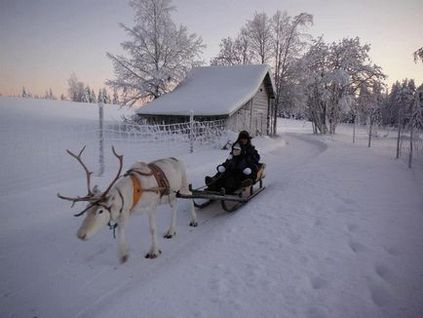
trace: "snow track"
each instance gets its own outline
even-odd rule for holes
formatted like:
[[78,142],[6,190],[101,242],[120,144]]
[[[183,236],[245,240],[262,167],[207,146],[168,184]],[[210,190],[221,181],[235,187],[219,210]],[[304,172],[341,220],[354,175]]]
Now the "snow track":
[[[23,183],[13,189],[23,187],[26,193],[11,191],[0,195],[2,219],[0,235],[2,285],[0,289],[0,317],[313,317],[419,317],[423,312],[423,269],[423,237],[421,229],[423,200],[411,174],[401,163],[369,150],[304,134],[286,134],[276,139],[264,138],[255,140],[267,166],[266,190],[235,213],[224,213],[218,205],[213,205],[199,212],[199,227],[190,229],[186,201],[179,200],[177,234],[173,240],[159,239],[163,253],[157,260],[144,259],[150,243],[146,215],[134,215],[129,225],[130,258],[127,264],[118,265],[115,242],[107,229],[88,242],[77,241],[75,234],[81,220],[73,218],[68,205],[54,198],[58,189],[73,193],[81,188],[81,179],[72,179],[54,183],[45,175],[45,183],[39,187]],[[222,161],[227,154],[222,151],[207,151],[179,156],[185,161],[194,185],[201,185],[204,175],[213,173],[216,163]],[[170,218],[169,207],[160,207],[158,222],[159,230],[164,233]]]

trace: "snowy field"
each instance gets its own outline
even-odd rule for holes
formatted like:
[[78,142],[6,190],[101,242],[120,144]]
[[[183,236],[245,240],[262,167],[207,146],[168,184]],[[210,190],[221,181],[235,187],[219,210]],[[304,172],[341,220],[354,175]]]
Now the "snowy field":
[[[67,148],[77,151],[84,142],[88,144],[86,162],[93,167],[97,164],[97,143],[89,128],[97,125],[97,108],[93,105],[15,99],[0,97],[1,164],[0,187],[0,262],[1,266],[0,317],[306,317],[310,318],[325,317],[423,317],[423,194],[421,165],[408,170],[405,160],[394,160],[394,155],[382,146],[368,148],[366,143],[351,144],[351,133],[344,129],[334,137],[313,136],[308,122],[279,120],[279,138],[260,137],[253,140],[267,166],[266,190],[237,212],[229,214],[212,205],[199,212],[199,227],[190,228],[186,201],[179,204],[177,235],[173,240],[159,239],[162,255],[153,261],[143,258],[150,245],[146,215],[134,215],[129,226],[130,259],[125,265],[118,265],[114,238],[107,228],[88,242],[77,240],[75,233],[82,219],[75,218],[69,204],[56,198],[56,192],[72,195],[84,194],[85,182],[82,168],[63,151]],[[171,143],[126,143],[122,141],[115,146],[124,156],[125,168],[135,160],[150,160],[172,155],[185,161],[193,185],[200,185],[204,176],[214,173],[215,165],[226,158],[228,152],[205,146],[190,155],[185,144]],[[108,155],[105,175],[94,180],[104,188],[116,171],[117,163]],[[158,226],[162,233],[167,228],[170,216],[168,207],[162,206],[159,211]],[[121,110],[109,107],[105,116],[110,119],[120,119]]]

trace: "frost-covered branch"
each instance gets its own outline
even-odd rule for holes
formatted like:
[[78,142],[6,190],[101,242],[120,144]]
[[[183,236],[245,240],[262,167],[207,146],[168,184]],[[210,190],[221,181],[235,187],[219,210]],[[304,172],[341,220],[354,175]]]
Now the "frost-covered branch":
[[192,66],[200,64],[200,55],[204,46],[201,38],[195,34],[189,34],[185,26],[178,26],[171,20],[171,13],[174,9],[170,0],[132,0],[129,5],[135,10],[135,24],[132,28],[120,23],[121,28],[127,33],[130,39],[121,43],[121,47],[128,54],[125,56],[106,53],[113,63],[115,78],[105,82],[110,86],[119,91],[124,95],[122,102],[126,105],[132,106],[137,103],[142,103],[158,97],[170,91],[181,81]]

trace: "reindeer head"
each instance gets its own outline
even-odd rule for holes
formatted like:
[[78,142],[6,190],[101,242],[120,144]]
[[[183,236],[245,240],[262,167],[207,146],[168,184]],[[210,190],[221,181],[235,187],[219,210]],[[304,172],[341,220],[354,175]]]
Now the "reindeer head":
[[85,214],[85,217],[80,227],[77,232],[77,237],[83,240],[87,240],[99,230],[108,224],[111,225],[117,217],[118,210],[116,207],[116,192],[111,189],[120,176],[122,170],[123,160],[123,155],[118,155],[112,146],[112,151],[119,161],[119,169],[117,174],[106,190],[102,193],[96,185],[91,191],[90,180],[92,174],[82,161],[81,156],[86,147],[84,146],[77,156],[69,150],[66,151],[81,164],[85,171],[87,180],[88,193],[83,197],[68,197],[57,194],[58,197],[63,200],[72,201],[72,207],[78,202],[87,202],[85,209],[73,216],[79,217]]

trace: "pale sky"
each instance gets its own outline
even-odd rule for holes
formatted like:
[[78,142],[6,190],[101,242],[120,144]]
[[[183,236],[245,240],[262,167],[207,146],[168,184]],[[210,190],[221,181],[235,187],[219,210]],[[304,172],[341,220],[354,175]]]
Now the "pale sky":
[[[3,95],[20,94],[23,85],[30,92],[41,95],[51,87],[56,96],[67,92],[67,79],[73,71],[80,80],[96,90],[104,85],[105,80],[113,77],[112,63],[105,55],[106,51],[113,53],[121,52],[120,43],[128,38],[118,25],[120,21],[132,27],[133,14],[127,0],[0,0],[0,91]],[[380,65],[388,76],[388,83],[406,78],[414,78],[418,84],[423,84],[423,63],[415,64],[411,53],[423,45],[423,0],[384,1],[380,0],[344,0],[340,1],[330,0],[217,0],[211,1],[189,0],[173,0],[177,10],[173,15],[175,22],[185,24],[191,32],[195,32],[202,37],[207,47],[204,51],[203,58],[207,65],[211,57],[217,54],[220,40],[227,36],[235,36],[247,19],[251,19],[255,11],[272,15],[278,10],[286,10],[291,17],[305,11],[314,15],[314,25],[308,30],[313,36],[323,35],[327,42],[336,41],[346,37],[360,36],[363,43],[372,44],[370,54],[374,63]]]

